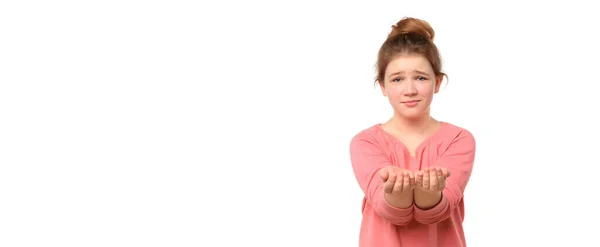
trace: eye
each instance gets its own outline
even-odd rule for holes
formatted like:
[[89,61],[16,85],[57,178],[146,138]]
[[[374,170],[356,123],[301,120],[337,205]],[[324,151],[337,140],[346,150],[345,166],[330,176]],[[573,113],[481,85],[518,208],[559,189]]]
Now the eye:
[[393,79],[392,82],[399,82],[403,79],[402,78],[398,78],[400,77]]
[[427,79],[427,78],[420,76],[419,77],[418,75],[417,80],[422,81],[428,80]]

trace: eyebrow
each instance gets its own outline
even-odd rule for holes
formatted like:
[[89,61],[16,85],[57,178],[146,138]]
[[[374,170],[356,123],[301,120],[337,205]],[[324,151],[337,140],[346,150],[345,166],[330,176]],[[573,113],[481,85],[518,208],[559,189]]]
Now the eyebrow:
[[[419,74],[427,76],[429,76],[431,75],[427,73],[419,70],[413,70],[413,72]],[[398,72],[396,72],[391,74],[391,75],[387,78],[392,77],[396,75],[404,74],[404,72],[402,71]]]

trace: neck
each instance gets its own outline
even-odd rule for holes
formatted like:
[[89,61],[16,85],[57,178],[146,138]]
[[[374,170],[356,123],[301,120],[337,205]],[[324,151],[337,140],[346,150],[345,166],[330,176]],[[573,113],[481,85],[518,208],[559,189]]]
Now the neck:
[[424,134],[429,132],[432,128],[434,126],[438,124],[438,121],[436,120],[428,114],[425,116],[420,118],[414,119],[408,119],[395,115],[391,118],[388,122],[393,128],[400,132],[405,133],[415,133]]

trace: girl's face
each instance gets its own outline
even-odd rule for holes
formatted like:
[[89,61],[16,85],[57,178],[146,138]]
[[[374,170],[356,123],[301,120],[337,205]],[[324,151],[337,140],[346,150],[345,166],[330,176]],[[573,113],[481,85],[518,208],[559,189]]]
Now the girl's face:
[[425,57],[418,55],[403,55],[397,57],[390,62],[387,67],[385,73],[384,81],[382,89],[383,95],[387,97],[394,110],[396,115],[409,119],[415,119],[429,116],[430,106],[433,99],[433,95],[438,92],[442,81],[443,77],[436,78],[433,70],[429,62]]

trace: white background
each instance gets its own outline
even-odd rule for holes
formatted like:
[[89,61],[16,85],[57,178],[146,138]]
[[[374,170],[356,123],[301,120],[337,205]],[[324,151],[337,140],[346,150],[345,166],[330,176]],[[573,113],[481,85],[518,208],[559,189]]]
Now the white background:
[[375,56],[393,24],[405,15],[424,19],[432,24],[450,81],[434,99],[433,117],[467,128],[476,136],[478,148],[475,167],[465,195],[466,215],[464,225],[469,246],[600,246],[596,226],[600,216],[597,200],[598,176],[598,60],[600,56],[597,8],[574,1],[550,4],[473,3],[413,1],[372,1],[354,4],[348,1],[221,1],[217,4],[192,1],[3,1],[0,5],[0,246],[357,246],[362,195],[349,164],[348,142],[358,131],[388,119],[392,108],[373,84]]

